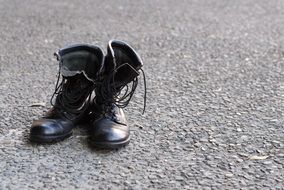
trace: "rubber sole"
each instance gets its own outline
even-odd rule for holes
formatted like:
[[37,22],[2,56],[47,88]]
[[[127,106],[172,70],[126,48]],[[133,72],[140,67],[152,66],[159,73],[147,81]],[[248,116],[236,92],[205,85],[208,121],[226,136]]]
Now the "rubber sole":
[[74,133],[72,131],[68,133],[63,135],[49,136],[38,136],[38,135],[36,136],[30,135],[29,139],[31,142],[42,143],[52,143],[61,141],[69,137]]
[[90,137],[89,142],[89,144],[93,147],[103,149],[117,149],[127,145],[127,143],[128,145],[130,141],[130,137],[127,137],[129,138],[123,141],[115,142],[97,142],[93,140]]

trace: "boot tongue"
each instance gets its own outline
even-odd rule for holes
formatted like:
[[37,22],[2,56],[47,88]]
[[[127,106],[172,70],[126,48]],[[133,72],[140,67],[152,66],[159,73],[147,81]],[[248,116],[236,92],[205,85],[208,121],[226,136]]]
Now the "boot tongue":
[[123,64],[117,68],[117,71],[115,75],[114,76],[115,87],[118,89],[132,81],[139,75],[139,72],[128,63],[125,63]]
[[79,74],[71,77],[65,77],[66,81],[63,85],[62,92],[58,96],[56,100],[56,105],[60,108],[62,112],[60,113],[62,114],[67,118],[71,120],[72,120],[80,115],[81,115],[82,110],[84,110],[87,104],[86,103],[86,99],[90,94],[90,87],[92,84],[92,82],[86,79],[86,78],[83,74]]
[[65,54],[60,57],[60,73],[65,77],[70,77],[83,73],[87,79],[91,81],[95,78],[97,70],[98,70],[98,65],[95,63],[99,63],[97,56],[85,50],[79,50],[81,51],[76,51]]
[[114,86],[118,89],[121,87],[134,80],[134,78],[138,76],[139,74],[138,70],[140,69],[142,65],[141,64],[135,52],[125,49],[125,46],[109,46],[108,49],[108,53],[106,58],[105,61],[106,74],[111,73],[114,71],[114,82],[115,82]]

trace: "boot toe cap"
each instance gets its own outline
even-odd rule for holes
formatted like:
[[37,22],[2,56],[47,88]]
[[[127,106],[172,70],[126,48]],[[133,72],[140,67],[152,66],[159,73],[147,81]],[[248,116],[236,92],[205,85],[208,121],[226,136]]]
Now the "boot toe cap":
[[107,148],[113,145],[116,147],[116,146],[120,146],[125,144],[128,143],[129,139],[129,128],[127,125],[116,123],[112,121],[103,121],[96,123],[92,130],[91,131],[91,139],[95,146],[96,145],[101,145],[101,147],[103,147]]
[[62,122],[59,121],[54,119],[40,119],[42,120],[38,120],[34,121],[30,130],[30,140],[36,142],[49,142],[56,141],[60,139],[69,135],[72,131],[70,130],[64,130],[64,126],[62,126]]
[[58,124],[54,121],[50,120],[36,120],[38,121],[34,121],[30,130],[30,135],[33,136],[44,136],[53,135],[59,133],[58,128],[59,128]]

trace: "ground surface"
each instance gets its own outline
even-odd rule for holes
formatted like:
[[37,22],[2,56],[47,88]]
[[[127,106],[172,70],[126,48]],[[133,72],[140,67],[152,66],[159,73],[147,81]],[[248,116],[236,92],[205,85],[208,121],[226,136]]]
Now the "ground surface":
[[[0,189],[93,189],[271,189],[284,189],[284,13],[284,1],[244,0],[240,1],[214,0],[179,0],[124,1],[66,0],[57,1],[45,0],[0,0],[0,172]],[[68,44],[82,42],[96,44],[104,48],[110,38],[125,40],[135,47],[145,62],[145,71],[147,76],[148,96],[147,112],[142,117],[143,97],[143,87],[141,83],[132,102],[126,110],[131,127],[132,139],[128,146],[116,151],[94,150],[88,146],[86,129],[82,127],[75,129],[73,137],[59,143],[50,145],[33,145],[28,142],[27,137],[32,120],[37,119],[49,108],[49,100],[54,89],[58,65],[52,55],[59,48]],[[46,105],[31,107],[34,103],[45,103]]]

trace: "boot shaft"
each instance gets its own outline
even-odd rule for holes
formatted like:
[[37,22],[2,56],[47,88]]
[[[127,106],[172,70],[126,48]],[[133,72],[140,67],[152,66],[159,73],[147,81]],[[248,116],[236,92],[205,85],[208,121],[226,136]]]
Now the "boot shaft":
[[104,61],[104,67],[101,73],[101,85],[98,86],[96,90],[96,99],[97,103],[112,102],[117,102],[119,98],[118,96],[120,93],[123,87],[127,86],[130,82],[135,82],[133,91],[133,93],[137,85],[136,82],[139,75],[139,70],[143,67],[143,63],[140,57],[137,53],[131,46],[126,43],[122,41],[115,40],[111,40],[108,45],[107,50],[107,54]]
[[[73,120],[81,116],[88,107],[90,102],[90,98],[92,93],[94,89],[95,84],[98,78],[98,74],[102,68],[103,64],[104,56],[102,51],[99,47],[85,44],[77,44],[79,45],[74,45],[61,49],[55,54],[59,62],[59,74],[57,83],[56,88],[51,100],[51,103],[57,110],[62,115],[71,120]],[[53,104],[53,98],[56,96],[55,102]],[[61,81],[59,83],[60,77],[62,77]]]
[[56,53],[55,54],[59,62],[59,70],[63,77],[71,77],[81,73],[90,81],[94,82],[97,78],[98,74],[101,70],[103,66],[104,58],[104,56],[102,50],[97,46],[95,46],[87,44],[75,44],[77,45],[72,45],[61,49]]

